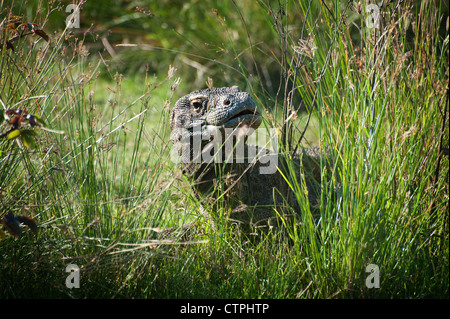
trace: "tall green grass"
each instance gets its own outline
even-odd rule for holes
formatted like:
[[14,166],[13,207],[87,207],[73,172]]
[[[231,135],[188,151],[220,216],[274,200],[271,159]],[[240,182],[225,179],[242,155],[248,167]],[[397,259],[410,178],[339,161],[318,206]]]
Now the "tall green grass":
[[[429,282],[428,277],[437,280],[435,270],[445,271],[433,256],[439,255],[448,261],[448,216],[445,212],[448,205],[448,167],[438,166],[438,161],[448,163],[441,150],[448,131],[444,123],[448,117],[448,35],[443,39],[438,31],[443,24],[442,4],[423,2],[417,7],[411,3],[386,5],[380,9],[380,28],[368,28],[366,20],[355,18],[353,2],[326,4],[315,8],[311,2],[298,5],[298,11],[305,17],[304,36],[297,44],[284,33],[280,33],[280,43],[286,43],[286,72],[291,71],[286,80],[285,100],[283,119],[287,119],[296,109],[290,102],[290,94],[299,94],[311,113],[319,119],[316,129],[321,147],[330,149],[332,172],[322,178],[323,191],[319,223],[312,225],[308,206],[302,198],[305,188],[293,187],[303,211],[304,226],[295,243],[309,242],[302,249],[314,268],[311,279],[315,283],[322,282],[320,294],[324,296],[338,295],[347,296],[368,296],[423,297],[435,290],[436,281]],[[377,264],[382,274],[381,290],[364,289],[363,280],[367,264]],[[295,148],[294,124],[283,125],[286,148]],[[352,39],[354,27],[360,30],[360,39]],[[448,280],[448,276],[441,272],[438,286]],[[422,279],[424,292],[414,291]],[[363,5],[355,10],[365,13],[367,8]],[[334,201],[332,191],[338,188],[338,196]],[[422,65],[426,55],[427,69]],[[411,29],[416,36],[407,36]],[[404,290],[396,290],[403,284]],[[304,128],[299,128],[298,137]]]
[[[3,231],[0,240],[0,296],[5,298],[26,297],[257,298],[420,298],[427,297],[448,298],[448,157],[443,154],[448,141],[448,63],[448,9],[443,2],[394,2],[379,8],[383,18],[379,28],[368,28],[366,6],[350,2],[288,1],[284,2],[245,2],[211,5],[205,32],[192,30],[194,24],[166,29],[161,38],[149,39],[163,45],[179,43],[167,35],[186,32],[190,47],[201,42],[220,43],[222,57],[195,52],[200,61],[207,61],[216,84],[244,83],[264,111],[266,128],[278,127],[282,154],[290,154],[300,146],[319,145],[330,152],[329,160],[323,159],[322,204],[317,214],[310,209],[302,179],[294,178],[295,160],[286,160],[288,180],[303,211],[295,223],[287,223],[284,230],[273,230],[255,237],[240,233],[219,217],[226,215],[225,205],[214,205],[220,211],[213,211],[214,230],[202,218],[199,207],[212,208],[196,199],[169,156],[168,113],[170,105],[192,85],[192,78],[180,61],[183,54],[193,59],[185,47],[173,47],[181,55],[174,62],[183,83],[174,91],[177,82],[169,65],[154,77],[150,70],[137,76],[115,74],[115,68],[95,54],[88,34],[67,29],[54,34],[48,28],[56,23],[51,18],[62,13],[46,3],[36,2],[41,12],[34,18],[16,1],[14,15],[24,15],[51,34],[49,44],[33,35],[15,42],[15,53],[2,44],[0,90],[2,109],[19,108],[40,116],[50,129],[65,131],[60,135],[36,128],[36,148],[28,149],[18,140],[0,139],[0,219],[8,213],[33,217],[40,224],[37,237],[25,227],[22,237],[16,239]],[[194,219],[206,224],[189,243],[157,239],[158,230],[181,225]],[[80,265],[80,289],[65,287],[66,265]],[[366,288],[368,264],[380,267],[380,288]],[[193,20],[205,14],[196,11],[194,1],[179,14],[192,14]],[[260,41],[269,34],[275,46],[270,49]],[[1,7],[1,21],[7,21],[9,8]],[[277,71],[267,72],[267,61],[276,62]],[[162,3],[160,19],[171,11]],[[216,81],[217,74],[233,74],[228,78]],[[161,61],[168,61],[162,49]],[[3,121],[0,133],[8,127]]]
[[[171,96],[170,85],[174,79],[156,79],[149,75],[138,89],[133,90],[134,97],[130,99],[122,90],[123,76],[117,74],[115,83],[97,83],[101,61],[95,64],[88,64],[82,39],[71,37],[68,29],[50,39],[48,44],[36,37],[22,38],[14,44],[14,52],[2,46],[2,73],[1,84],[3,109],[23,109],[44,119],[50,129],[64,131],[64,135],[53,134],[38,128],[35,149],[27,149],[20,140],[1,139],[2,178],[1,182],[1,217],[11,212],[15,215],[26,215],[35,219],[40,225],[39,235],[35,237],[30,232],[18,239],[8,236],[2,230],[2,284],[1,295],[5,297],[43,297],[77,295],[64,287],[65,267],[70,263],[79,263],[83,270],[86,283],[105,277],[103,270],[98,272],[105,265],[105,273],[111,273],[110,265],[117,266],[130,261],[133,249],[150,245],[162,220],[163,213],[172,195],[171,185],[174,181],[161,154],[167,152],[166,117],[159,115],[159,102],[150,101],[150,95],[163,93],[168,100]],[[108,88],[102,99],[96,98],[97,84]],[[100,286],[111,286],[105,283],[93,283],[91,287],[93,296]],[[34,21],[45,30],[47,17]],[[9,11],[2,9],[3,22],[7,22]],[[121,251],[132,251],[122,259]],[[157,254],[157,248],[147,255]],[[6,120],[1,127],[7,130]],[[112,295],[120,293],[112,288]]]

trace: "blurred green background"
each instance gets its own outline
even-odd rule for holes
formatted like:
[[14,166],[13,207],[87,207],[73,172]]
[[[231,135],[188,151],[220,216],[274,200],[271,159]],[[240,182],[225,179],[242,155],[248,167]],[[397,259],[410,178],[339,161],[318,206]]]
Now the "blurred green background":
[[[266,26],[273,20],[281,19],[280,24],[287,27],[279,33],[285,32],[290,45],[308,36],[304,29],[304,17],[295,13],[302,11],[291,7],[303,5],[294,2],[245,0],[237,1],[193,0],[189,1],[171,0],[154,1],[132,0],[100,0],[82,2],[82,8],[79,20],[79,28],[72,29],[72,34],[82,41],[88,53],[88,60],[98,61],[100,55],[104,61],[102,76],[112,79],[116,72],[130,76],[144,77],[146,73],[167,75],[169,64],[178,69],[177,76],[182,76],[183,86],[187,91],[203,88],[208,77],[212,78],[216,87],[232,85],[238,85],[245,89],[247,80],[260,91],[265,91],[271,97],[275,96],[283,77],[280,61],[284,58],[281,48],[288,47],[275,32],[281,27],[274,24],[272,29]],[[13,12],[21,12],[28,22],[52,8],[45,26],[48,33],[59,32],[65,28],[66,19],[72,12],[70,6],[74,1],[58,1],[59,5],[55,8],[55,1],[49,1],[43,5],[37,0],[12,2]],[[350,29],[353,40],[358,42],[361,33],[357,26],[361,23],[361,15],[350,9],[346,22]],[[313,1],[310,10],[312,15],[317,17],[321,7],[321,1]],[[339,1],[341,8],[347,7],[354,8],[360,1]],[[442,6],[441,10],[448,13],[448,5],[435,0],[436,11]],[[315,29],[319,32],[328,26],[318,23]],[[404,35],[412,37],[411,25]],[[421,1],[415,1],[417,9]],[[439,32],[445,32],[444,26]]]
[[[35,217],[40,226],[39,238],[0,238],[0,297],[135,297],[306,298],[431,297],[448,298],[448,157],[443,157],[439,148],[448,146],[448,132],[440,127],[449,118],[443,110],[448,80],[448,35],[448,26],[448,3],[443,1],[385,1],[384,17],[391,20],[378,30],[367,30],[359,1],[273,1],[269,0],[217,1],[86,1],[80,15],[80,27],[63,32],[72,1],[0,1],[0,21],[6,21],[10,12],[42,27],[50,37],[49,44],[34,35],[15,42],[16,52],[1,51],[0,108],[23,108],[44,118],[51,128],[66,134],[37,133],[36,150],[29,151],[7,140],[0,141],[0,218],[10,211]],[[218,231],[207,232],[208,243],[186,247],[152,247],[156,228],[176,227],[199,218],[200,204],[169,158],[169,108],[182,94],[205,87],[210,77],[215,87],[237,85],[250,92],[258,104],[271,109],[263,115],[275,117],[274,127],[281,127],[288,121],[272,112],[275,105],[285,106],[297,61],[303,61],[295,82],[298,89],[292,109],[302,102],[313,111],[310,124],[307,114],[297,115],[285,108],[297,135],[306,127],[305,141],[312,144],[330,145],[339,156],[336,165],[345,189],[337,205],[323,205],[320,222],[316,226],[299,224],[293,227],[294,241],[268,234],[260,243],[249,242],[222,222]],[[71,261],[83,266],[82,290],[70,291],[64,284],[66,264]],[[367,291],[364,282],[368,262],[379,265],[382,270],[382,289]],[[315,57],[297,58],[298,51],[306,52],[317,45]],[[177,91],[170,88],[179,76],[181,83]],[[172,79],[168,74],[172,66],[178,70]],[[296,50],[300,39],[308,45]],[[4,120],[0,134],[10,127]],[[213,213],[224,217],[225,208]],[[330,189],[325,178],[322,185]],[[389,35],[378,41],[380,34]]]
[[[166,75],[169,65],[176,67],[188,90],[204,87],[208,77],[214,78],[214,86],[224,86],[234,84],[243,85],[245,80],[241,73],[245,72],[255,77],[260,74],[265,86],[272,94],[277,87],[280,76],[280,69],[275,57],[279,56],[279,46],[276,38],[266,26],[267,22],[261,19],[253,20],[252,16],[261,11],[261,6],[255,1],[151,1],[88,1],[83,4],[79,21],[81,26],[72,30],[73,35],[82,40],[89,53],[89,59],[98,60],[100,54],[106,63],[107,72],[102,72],[103,76],[112,76],[117,72],[129,75],[144,76],[146,72]],[[49,32],[64,30],[66,18],[73,12],[68,7],[73,1],[61,1],[59,8],[50,13],[45,29]],[[39,10],[49,9],[38,5],[40,1],[14,2],[14,12],[25,12],[26,21],[33,21]],[[294,37],[299,33],[301,24],[297,17],[291,15],[292,27],[290,31]],[[251,35],[251,45],[247,36]],[[137,46],[119,46],[124,44]],[[277,3],[276,8],[282,10]],[[248,21],[245,25],[241,20]]]
[[[236,1],[195,0],[191,1],[167,0],[160,1],[103,0],[99,1],[88,1],[82,5],[79,22],[80,28],[72,28],[73,35],[82,41],[89,53],[88,59],[97,61],[100,55],[106,63],[102,67],[108,70],[101,75],[112,79],[116,72],[128,75],[144,76],[146,72],[166,75],[170,64],[179,70],[177,75],[182,77],[183,85],[187,91],[203,88],[208,77],[212,78],[216,87],[231,85],[239,85],[245,88],[246,74],[252,85],[257,84],[273,97],[276,93],[283,76],[279,61],[282,57],[281,48],[282,44],[272,28],[267,27],[271,16],[280,17],[287,26],[288,36],[294,44],[302,37],[304,17],[293,14],[284,15],[286,11],[300,12],[287,7],[281,2],[273,1],[261,2],[252,0]],[[57,9],[53,9],[45,26],[48,33],[59,32],[65,28],[65,21],[72,12],[69,6],[73,1],[61,1]],[[53,0],[43,6],[36,0],[13,3],[13,12],[21,12],[28,21],[32,21],[50,7],[54,8]],[[316,9],[313,2],[312,11],[320,9],[320,2],[316,2]],[[360,16],[353,14],[352,19],[357,20]],[[266,20],[260,18],[266,15]]]

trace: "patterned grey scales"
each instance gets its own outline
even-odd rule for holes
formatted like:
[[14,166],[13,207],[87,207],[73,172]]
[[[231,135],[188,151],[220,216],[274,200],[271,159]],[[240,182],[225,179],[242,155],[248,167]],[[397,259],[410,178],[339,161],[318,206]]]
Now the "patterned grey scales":
[[[284,157],[257,146],[247,145],[247,136],[260,126],[262,119],[255,103],[249,93],[240,91],[237,86],[196,91],[184,96],[177,101],[172,111],[170,120],[171,140],[180,159],[179,164],[183,173],[193,179],[193,185],[196,196],[202,200],[214,204],[218,198],[223,198],[230,213],[229,218],[251,228],[267,226],[268,222],[277,217],[277,213],[288,213],[288,207],[292,207],[295,212],[300,212],[298,202],[280,170],[286,175]],[[299,182],[301,171],[305,180],[311,209],[317,206],[320,200],[320,157],[325,155],[317,148],[307,148],[302,150],[302,155],[294,158],[296,177]]]

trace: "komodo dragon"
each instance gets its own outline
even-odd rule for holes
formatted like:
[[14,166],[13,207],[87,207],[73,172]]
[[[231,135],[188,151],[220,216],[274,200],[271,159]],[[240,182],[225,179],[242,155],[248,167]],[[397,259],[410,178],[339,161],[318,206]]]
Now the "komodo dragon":
[[[258,108],[249,93],[240,91],[237,86],[196,91],[184,96],[177,101],[172,111],[170,120],[171,138],[183,173],[193,179],[194,191],[199,198],[213,204],[222,196],[230,213],[228,218],[254,228],[268,225],[268,221],[281,214],[289,212],[288,206],[296,212],[300,212],[299,203],[286,180],[292,180],[287,172],[284,157],[257,146],[247,145],[246,134],[254,129],[258,128],[262,121]],[[303,174],[308,193],[308,198],[311,210],[320,203],[320,156],[323,156],[318,148],[302,149],[302,156],[294,157],[296,180],[300,183],[300,174]],[[226,142],[234,137],[229,134],[231,129],[235,137],[245,136],[239,140],[243,143],[243,157],[237,157],[238,145],[234,139],[231,143],[233,151],[227,153]],[[215,152],[222,160],[204,159]],[[267,174],[262,172],[275,162],[276,167]],[[251,153],[260,155],[256,158],[246,155]],[[223,146],[214,149],[214,145]]]

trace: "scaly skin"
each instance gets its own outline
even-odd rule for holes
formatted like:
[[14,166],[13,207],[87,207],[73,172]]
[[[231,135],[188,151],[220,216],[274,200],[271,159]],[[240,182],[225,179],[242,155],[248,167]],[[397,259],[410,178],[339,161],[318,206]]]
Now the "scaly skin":
[[[226,140],[225,129],[234,128],[245,133],[250,129],[257,129],[261,123],[261,117],[255,102],[248,93],[240,91],[238,87],[207,89],[193,92],[179,99],[172,111],[170,125],[172,131],[171,139],[180,157],[180,165],[184,174],[193,178],[196,195],[201,199],[214,205],[219,198],[224,198],[226,206],[231,213],[229,218],[251,227],[267,226],[269,222],[277,217],[276,211],[282,214],[294,211],[300,214],[300,209],[297,200],[285,179],[286,176],[292,184],[295,179],[299,184],[304,178],[307,190],[310,207],[314,209],[318,205],[320,197],[320,159],[323,155],[318,148],[303,149],[301,157],[295,157],[293,161],[295,174],[294,180],[287,172],[285,157],[256,146],[247,145],[244,138],[244,154],[253,154],[257,153],[266,160],[253,160],[246,157],[242,164],[232,159],[230,163],[204,162],[194,150],[196,146],[203,150],[211,145],[211,134],[220,131],[222,139],[219,144],[223,144]],[[275,160],[279,167],[271,174],[261,174],[261,168],[267,167],[267,159]],[[224,146],[221,151],[224,156]]]

